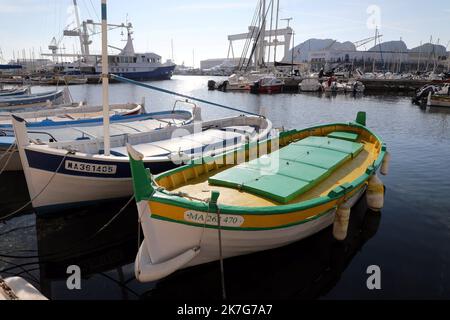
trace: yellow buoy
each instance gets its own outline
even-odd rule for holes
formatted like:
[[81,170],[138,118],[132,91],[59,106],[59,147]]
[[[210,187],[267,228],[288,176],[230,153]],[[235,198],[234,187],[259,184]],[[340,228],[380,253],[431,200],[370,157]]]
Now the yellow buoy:
[[389,170],[389,166],[391,158],[391,156],[389,152],[386,152],[385,156],[384,156],[380,170],[380,173],[383,175],[388,175]]
[[347,234],[351,208],[344,206],[340,206],[337,210],[335,216],[335,218],[333,226],[333,235],[335,239],[339,240],[343,240],[346,238]]
[[375,174],[369,180],[367,189],[366,194],[366,198],[368,206],[371,210],[376,211],[380,211],[382,208],[384,204],[384,186],[382,182],[379,177]]

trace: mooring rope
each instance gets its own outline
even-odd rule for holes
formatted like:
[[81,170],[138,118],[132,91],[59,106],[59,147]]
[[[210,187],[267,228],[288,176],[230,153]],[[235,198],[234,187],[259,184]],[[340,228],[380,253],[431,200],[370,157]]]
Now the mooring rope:
[[[134,194],[121,209],[104,225],[90,237],[83,239],[73,246],[68,248],[66,248],[62,251],[57,251],[46,255],[24,256],[19,256],[0,253],[0,258],[23,259],[37,259],[45,257],[50,258],[61,253],[65,253],[67,254],[79,247],[78,246],[87,241],[91,241],[109,226],[127,207],[130,203],[134,196]],[[2,273],[6,270],[0,270]],[[27,264],[21,264],[24,265],[29,265]]]
[[154,90],[168,94],[175,95],[184,98],[207,104],[226,109],[239,112],[245,113],[251,115],[258,116],[262,116],[259,114],[232,107],[220,104],[206,100],[190,96],[172,91],[147,84],[116,75],[111,73],[110,78],[122,82],[129,83],[149,89]]
[[221,224],[221,220],[220,209],[221,208],[217,207],[218,228],[218,230],[219,248],[220,268],[221,276],[222,292],[222,296],[223,300],[226,300],[226,289],[225,285],[224,266],[223,262],[222,243]]
[[121,214],[128,206],[132,201],[134,198],[134,194],[126,203],[111,219],[102,227],[90,238],[88,239],[90,240],[97,236],[97,235],[105,229]]
[[34,196],[34,197],[30,199],[31,200],[18,209],[13,212],[1,217],[0,222],[4,222],[20,212],[24,209],[40,196],[47,188],[53,180],[61,168],[64,162],[68,155],[72,153],[72,151],[68,151],[64,156],[56,170],[52,175],[48,182],[46,184],[39,193]]
[[8,155],[8,157],[5,163],[1,169],[0,170],[0,175],[5,171],[9,163],[12,158],[13,154],[14,155],[16,143],[12,143],[0,158],[0,162],[1,161]]

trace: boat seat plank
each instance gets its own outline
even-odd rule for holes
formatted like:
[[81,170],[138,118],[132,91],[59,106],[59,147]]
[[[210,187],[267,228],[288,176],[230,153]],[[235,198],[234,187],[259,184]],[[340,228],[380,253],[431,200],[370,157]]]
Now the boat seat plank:
[[318,137],[312,136],[296,142],[291,145],[297,146],[301,146],[318,147],[323,149],[327,149],[346,153],[350,153],[353,156],[357,155],[363,148],[362,144],[355,142],[340,139],[336,138],[324,137]]
[[212,185],[234,188],[258,195],[282,203],[287,203],[296,197],[312,188],[329,176],[337,169],[364,149],[364,144],[324,137],[309,137],[289,145],[259,159],[254,160],[223,171],[209,178],[208,182]]
[[[206,150],[213,150],[216,148],[222,148],[222,147],[235,145],[241,141],[242,136],[238,134],[222,132],[219,130],[212,130],[212,132],[207,132],[211,130],[207,130],[207,131],[174,138],[167,140],[157,141],[149,143],[137,144],[133,146],[135,149],[144,155],[144,157],[166,156],[172,153],[182,152],[186,154],[193,154],[202,152]],[[126,147],[118,147],[110,149],[117,153],[117,154],[127,155]]]
[[355,142],[358,140],[359,136],[357,133],[348,132],[340,131],[336,131],[329,134],[328,133],[328,137],[333,138],[345,140],[353,142]]

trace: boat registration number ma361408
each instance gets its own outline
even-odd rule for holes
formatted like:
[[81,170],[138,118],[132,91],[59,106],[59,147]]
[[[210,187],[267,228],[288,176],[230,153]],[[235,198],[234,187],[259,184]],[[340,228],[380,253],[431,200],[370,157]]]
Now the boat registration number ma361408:
[[[194,211],[186,211],[184,214],[184,220],[189,222],[198,223],[215,226],[219,225],[218,224],[218,214],[209,213]],[[241,216],[235,215],[221,214],[220,217],[221,218],[220,222],[221,226],[228,227],[237,227],[241,226],[244,222],[244,218]]]
[[117,170],[117,166],[115,165],[106,165],[94,164],[79,162],[68,160],[65,163],[65,169],[67,170],[81,172],[93,173],[106,174],[115,174]]

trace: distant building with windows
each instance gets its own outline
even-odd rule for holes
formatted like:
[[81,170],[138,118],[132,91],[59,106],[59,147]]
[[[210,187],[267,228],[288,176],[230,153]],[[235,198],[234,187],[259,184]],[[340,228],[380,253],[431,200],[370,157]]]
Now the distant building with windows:
[[[415,48],[409,49],[403,41],[391,41],[381,43],[365,51],[357,50],[356,46],[350,42],[341,43],[331,39],[310,39],[299,45],[294,48],[294,62],[298,63],[303,62],[309,63],[312,71],[317,71],[321,68],[340,66],[348,66],[357,67],[370,72],[375,67],[376,70],[385,70],[393,72],[413,71],[448,70],[450,59],[450,55],[444,46],[428,43]],[[288,56],[282,60],[289,63],[292,59],[292,49]]]

